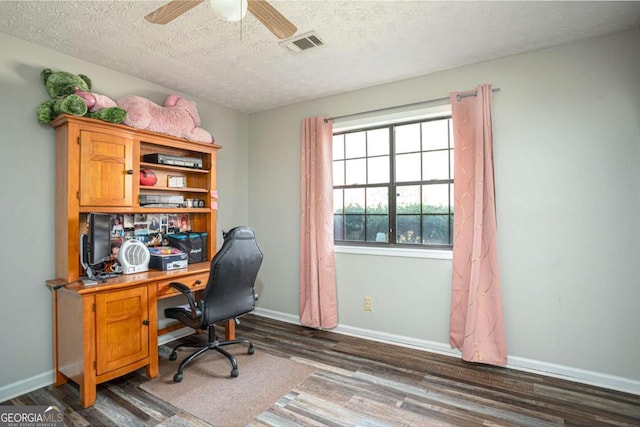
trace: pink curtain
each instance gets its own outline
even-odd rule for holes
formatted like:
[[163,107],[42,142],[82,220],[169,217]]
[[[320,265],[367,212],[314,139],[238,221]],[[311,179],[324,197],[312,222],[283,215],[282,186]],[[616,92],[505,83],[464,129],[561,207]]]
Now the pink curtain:
[[299,298],[300,321],[302,325],[317,328],[334,328],[338,322],[333,239],[332,131],[332,122],[323,117],[304,118],[302,125],[301,146],[301,202],[300,293]]
[[454,222],[453,265],[450,323],[450,346],[461,350],[463,360],[502,366],[507,365],[507,352],[497,251],[492,129],[491,108],[492,92],[491,85],[486,84],[478,87],[475,92],[451,93],[452,115],[454,138]]

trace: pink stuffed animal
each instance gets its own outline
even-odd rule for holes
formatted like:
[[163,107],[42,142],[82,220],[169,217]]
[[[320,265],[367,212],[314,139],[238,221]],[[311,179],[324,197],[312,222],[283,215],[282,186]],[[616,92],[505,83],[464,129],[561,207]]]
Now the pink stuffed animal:
[[128,112],[123,124],[140,129],[144,129],[200,142],[213,143],[214,139],[210,133],[200,127],[201,123],[197,108],[195,103],[184,99],[177,95],[171,95],[166,99],[164,108],[145,98],[138,96],[126,96],[117,101],[117,105]]
[[104,95],[99,94],[91,92],[87,92],[80,89],[81,88],[76,88],[76,95],[80,96],[85,102],[89,111],[93,112],[112,107],[117,107],[116,102]]
[[76,86],[75,90],[75,94],[85,102],[88,110],[85,116],[96,119],[118,124],[124,122],[126,115],[126,111],[122,108],[118,107],[115,101],[104,95],[85,91]]

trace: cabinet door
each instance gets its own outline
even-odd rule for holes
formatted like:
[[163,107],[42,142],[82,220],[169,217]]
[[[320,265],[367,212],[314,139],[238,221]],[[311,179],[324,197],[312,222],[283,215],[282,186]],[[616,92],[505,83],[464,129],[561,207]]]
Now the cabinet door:
[[81,131],[80,136],[80,206],[132,206],[133,178],[133,140],[120,135],[87,131]]
[[146,285],[120,291],[110,292],[96,295],[96,338],[97,376],[113,370],[120,368],[143,359],[149,356],[148,293]]

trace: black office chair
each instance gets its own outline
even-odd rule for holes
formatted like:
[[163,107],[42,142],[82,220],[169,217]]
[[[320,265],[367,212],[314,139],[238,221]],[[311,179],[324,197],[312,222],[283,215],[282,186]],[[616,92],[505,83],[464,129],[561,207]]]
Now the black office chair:
[[174,282],[169,285],[187,297],[188,303],[182,306],[167,308],[164,312],[166,317],[175,319],[195,329],[208,330],[208,344],[181,344],[175,347],[170,356],[170,360],[177,360],[177,350],[181,347],[201,347],[182,361],[174,377],[174,382],[182,382],[184,368],[194,359],[209,350],[215,350],[223,355],[230,361],[232,366],[231,377],[238,377],[238,368],[236,358],[221,347],[233,344],[248,344],[247,354],[254,354],[253,344],[247,339],[238,339],[226,341],[219,341],[215,331],[215,325],[222,321],[233,320],[237,322],[239,317],[254,310],[257,297],[254,286],[263,256],[256,242],[253,230],[245,226],[234,228],[223,235],[223,245],[212,260],[208,282],[197,305],[189,288],[181,283]]

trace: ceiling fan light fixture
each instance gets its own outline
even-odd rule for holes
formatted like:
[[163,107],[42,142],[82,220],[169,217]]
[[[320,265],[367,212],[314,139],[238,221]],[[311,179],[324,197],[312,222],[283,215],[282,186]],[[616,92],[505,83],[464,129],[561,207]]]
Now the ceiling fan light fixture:
[[236,22],[242,20],[246,15],[248,7],[247,0],[209,0],[209,7],[222,19],[229,22]]

